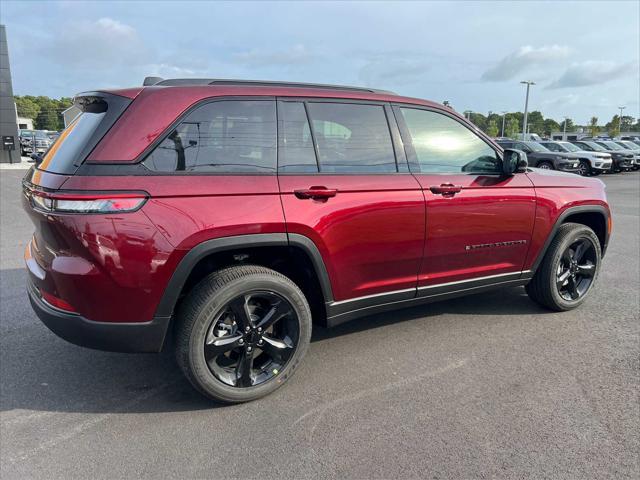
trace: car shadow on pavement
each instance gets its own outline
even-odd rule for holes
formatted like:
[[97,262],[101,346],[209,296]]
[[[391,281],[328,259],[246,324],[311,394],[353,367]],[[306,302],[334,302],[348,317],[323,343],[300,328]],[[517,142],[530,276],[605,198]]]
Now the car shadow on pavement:
[[[43,412],[104,413],[143,413],[193,411],[223,407],[198,394],[181,373],[170,350],[157,354],[122,354],[91,350],[70,344],[54,335],[39,320],[31,309],[25,290],[26,275],[23,269],[5,269],[0,272],[2,295],[0,306],[0,410],[3,424]],[[419,318],[427,318],[443,314],[496,316],[501,315],[537,314],[545,312],[527,299],[522,288],[499,291],[365,317],[330,329],[315,327],[312,342]]]

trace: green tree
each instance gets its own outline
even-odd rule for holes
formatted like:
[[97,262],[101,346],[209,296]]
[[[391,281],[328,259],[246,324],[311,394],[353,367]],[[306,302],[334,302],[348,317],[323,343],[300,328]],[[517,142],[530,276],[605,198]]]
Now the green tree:
[[470,121],[480,129],[483,131],[486,131],[487,124],[487,120],[485,116],[479,113],[474,112],[470,112],[469,117]]
[[552,132],[560,130],[560,124],[559,124],[554,120],[550,118],[548,118],[544,120],[543,127],[543,131],[545,135],[550,136]]
[[489,136],[493,137],[497,137],[499,132],[498,126],[496,120],[492,119],[488,121],[486,132]]
[[38,115],[40,111],[40,107],[37,102],[34,101],[32,97],[27,97],[15,96],[15,100],[17,111],[18,116],[31,119],[35,119]]
[[616,137],[620,135],[620,119],[619,115],[615,115],[611,118],[613,119],[608,123],[606,127],[608,132],[611,137]]
[[518,119],[515,115],[508,114],[505,120],[505,136],[511,138],[515,138],[521,129]]
[[54,99],[44,96],[15,96],[14,98],[19,116],[30,118],[34,120],[34,128],[48,130],[61,130],[64,126],[62,112],[66,109],[71,106],[73,102],[71,98],[65,97],[58,99]]
[[593,137],[597,136],[597,135],[599,131],[598,122],[598,118],[593,116],[590,120],[589,127],[590,135]]
[[620,130],[623,131],[630,131],[634,122],[634,118],[630,116],[626,115],[625,115],[621,117],[620,126]]
[[528,114],[528,129],[530,133],[534,133],[540,135],[544,134],[545,125],[544,124],[544,117],[540,111],[533,111]]

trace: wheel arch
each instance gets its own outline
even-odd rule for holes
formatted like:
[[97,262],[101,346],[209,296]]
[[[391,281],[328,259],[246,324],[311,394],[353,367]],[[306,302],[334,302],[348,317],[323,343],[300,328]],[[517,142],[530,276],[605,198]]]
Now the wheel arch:
[[586,225],[594,231],[600,242],[602,258],[604,257],[608,243],[610,233],[609,231],[610,213],[608,209],[601,205],[585,205],[581,206],[570,207],[565,210],[559,215],[550,232],[531,269],[532,275],[537,270],[558,230],[563,224],[570,223],[576,223]]
[[[172,316],[183,295],[198,281],[212,271],[233,264],[242,264],[244,260],[271,268],[292,278],[308,297],[309,304],[315,303],[317,307],[322,307],[324,315],[324,304],[333,300],[330,280],[320,252],[312,240],[302,235],[281,233],[270,233],[268,234],[252,234],[218,238],[202,242],[189,250],[179,263],[168,283],[156,310],[156,317],[162,316],[167,317]],[[310,282],[305,281],[305,273],[309,278]]]

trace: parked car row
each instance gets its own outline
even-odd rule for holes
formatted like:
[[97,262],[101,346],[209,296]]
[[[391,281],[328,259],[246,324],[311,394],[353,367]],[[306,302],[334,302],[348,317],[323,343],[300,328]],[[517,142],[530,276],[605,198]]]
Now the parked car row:
[[589,137],[573,141],[530,141],[509,140],[501,138],[496,141],[505,148],[517,149],[526,152],[530,166],[543,169],[552,169],[576,173],[585,176],[596,176],[606,172],[611,173],[640,169],[640,140],[594,139]]
[[40,154],[44,153],[52,144],[59,134],[59,132],[43,130],[33,130],[21,129],[19,132],[19,136],[21,155],[28,156],[35,153]]

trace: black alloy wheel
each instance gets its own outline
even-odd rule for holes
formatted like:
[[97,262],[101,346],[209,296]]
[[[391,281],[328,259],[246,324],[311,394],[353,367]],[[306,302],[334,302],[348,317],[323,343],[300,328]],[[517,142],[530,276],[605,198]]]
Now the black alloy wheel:
[[296,348],[299,336],[298,320],[292,305],[283,297],[275,292],[263,291],[251,291],[232,299],[217,312],[211,322],[203,346],[205,359],[212,374],[219,380],[227,385],[239,388],[244,388],[259,385],[277,376],[284,368]]
[[564,300],[573,301],[580,299],[589,289],[593,282],[596,271],[596,267],[597,257],[595,249],[597,248],[589,238],[579,238],[565,249],[558,264],[556,276],[556,284],[559,294]]

